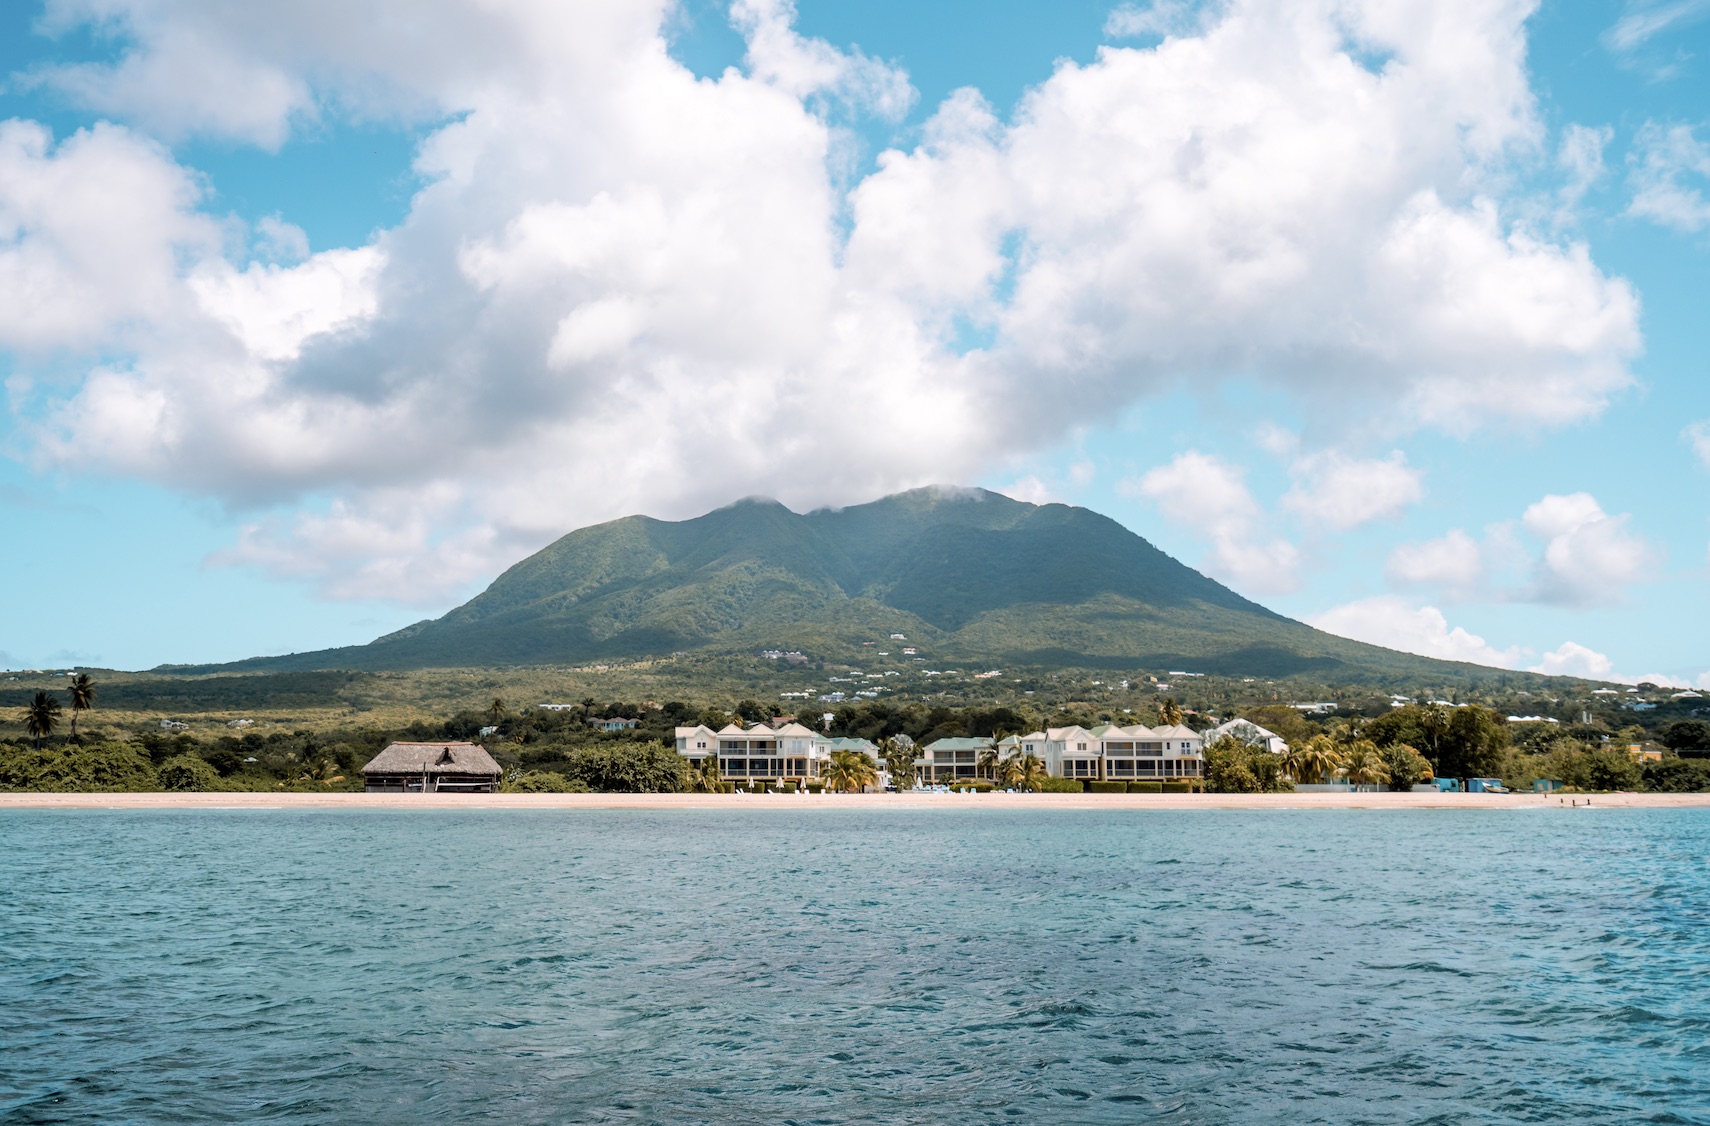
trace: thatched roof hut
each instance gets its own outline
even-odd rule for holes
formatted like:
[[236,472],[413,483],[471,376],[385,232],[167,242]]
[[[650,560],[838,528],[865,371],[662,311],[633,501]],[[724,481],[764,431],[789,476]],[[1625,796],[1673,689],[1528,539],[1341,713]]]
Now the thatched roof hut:
[[483,747],[469,742],[397,742],[388,746],[363,768],[366,792],[496,792],[503,770]]

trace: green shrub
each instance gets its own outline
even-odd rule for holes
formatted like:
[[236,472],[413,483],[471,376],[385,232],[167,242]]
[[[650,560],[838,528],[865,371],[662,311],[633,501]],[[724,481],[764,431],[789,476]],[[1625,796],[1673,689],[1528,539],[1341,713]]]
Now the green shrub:
[[720,792],[726,794],[732,794],[735,790],[735,784],[730,781],[724,781],[720,783]]
[[1045,793],[1080,793],[1084,791],[1080,780],[1054,777],[1046,777],[1038,782],[1038,792]]
[[164,761],[157,770],[161,789],[169,791],[204,791],[216,789],[219,785],[219,774],[209,763],[198,755],[188,754],[179,754]]
[[1113,780],[1087,780],[1084,787],[1086,793],[1125,793],[1128,787],[1126,782]]
[[1662,761],[1645,764],[1642,769],[1645,789],[1655,792],[1698,792],[1710,790],[1710,761],[1695,759],[1669,758]]
[[806,783],[807,791],[811,794],[821,794],[824,790],[824,783],[816,780],[811,780]]
[[503,793],[590,793],[588,786],[579,780],[573,780],[556,771],[544,770],[530,770],[506,779],[500,788]]
[[794,794],[798,792],[798,782],[794,780],[787,780],[780,782],[778,787],[779,791],[786,794]]
[[574,747],[565,756],[564,774],[570,779],[598,792],[682,792],[689,788],[688,763],[672,748],[659,743],[628,741],[615,741]]
[[1161,783],[1161,793],[1193,793],[1193,783],[1186,781],[1166,781]]
[[1127,783],[1127,790],[1131,793],[1163,793],[1164,784],[1159,781],[1134,781]]
[[0,759],[0,789],[45,792],[100,792],[153,791],[159,789],[159,780],[154,767],[146,757],[125,743],[102,743],[30,750]]
[[959,791],[978,793],[988,793],[995,789],[995,784],[988,779],[963,779],[953,783],[952,788]]

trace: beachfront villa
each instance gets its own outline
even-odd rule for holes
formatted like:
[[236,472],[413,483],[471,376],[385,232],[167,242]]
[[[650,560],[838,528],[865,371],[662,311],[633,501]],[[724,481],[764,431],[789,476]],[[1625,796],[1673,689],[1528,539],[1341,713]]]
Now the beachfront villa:
[[991,776],[992,770],[980,770],[980,754],[993,746],[991,738],[973,738],[951,737],[938,739],[922,748],[915,761],[917,775],[926,782],[936,784]]
[[696,767],[709,755],[716,755],[721,776],[732,781],[760,782],[803,781],[819,778],[833,750],[833,741],[798,723],[792,722],[775,727],[762,723],[746,729],[733,723],[715,732],[706,725],[675,728],[676,750]]
[[[1200,779],[1203,775],[1203,737],[1182,725],[1155,728],[1101,725],[1089,729],[1078,726],[1048,729],[1025,735],[1004,737],[995,744],[998,760],[1025,753],[1039,758],[1052,777],[1103,781]],[[920,779],[932,785],[994,776],[989,751],[995,746],[990,738],[944,738],[925,746],[915,762]]]
[[495,793],[503,770],[482,746],[467,742],[397,742],[391,744],[362,768],[367,793],[432,793],[436,792]]
[[[1002,738],[995,745],[1000,760],[1026,753],[1040,758],[1050,776],[1101,781],[1201,779],[1204,775],[1203,737],[1181,725],[1154,728],[1101,725],[1090,729],[1073,726]],[[857,751],[879,762],[878,748],[866,739],[826,737],[793,721],[778,727],[762,724],[744,728],[734,723],[716,731],[705,725],[675,728],[677,752],[697,768],[708,755],[717,755],[721,775],[732,782],[803,782],[820,777],[834,750]],[[989,752],[994,746],[991,738],[943,738],[916,749],[916,780],[934,784],[993,777]],[[900,787],[907,788],[912,780],[894,779]]]
[[1164,780],[1200,779],[1204,776],[1203,736],[1182,725],[1156,727],[1099,725],[1089,729],[1078,726],[1052,728],[1019,737],[1022,753],[1040,757],[1051,776],[1095,781]]

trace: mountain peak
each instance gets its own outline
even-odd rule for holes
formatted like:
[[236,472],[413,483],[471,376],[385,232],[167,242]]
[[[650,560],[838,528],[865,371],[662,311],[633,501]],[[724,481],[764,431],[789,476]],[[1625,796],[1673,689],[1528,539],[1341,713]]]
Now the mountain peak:
[[772,649],[800,650],[833,661],[867,660],[872,642],[900,632],[934,662],[1135,669],[1181,668],[1258,676],[1341,670],[1368,674],[1427,668],[1464,680],[1472,670],[1333,637],[1271,612],[1164,554],[1138,535],[1096,512],[1063,504],[1036,505],[974,486],[928,485],[863,504],[797,514],[771,497],[750,497],[680,522],[632,517],[574,531],[509,569],[478,597],[442,616],[362,646],[269,661],[294,668],[400,668],[497,664],[561,664],[688,651],[735,653]]

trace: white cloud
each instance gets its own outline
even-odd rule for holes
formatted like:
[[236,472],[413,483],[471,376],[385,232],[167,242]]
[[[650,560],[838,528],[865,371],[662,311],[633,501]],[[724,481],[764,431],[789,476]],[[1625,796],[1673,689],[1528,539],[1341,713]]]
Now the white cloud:
[[1282,501],[1284,508],[1337,531],[1345,531],[1374,520],[1393,516],[1425,496],[1420,473],[1408,466],[1404,455],[1398,451],[1383,459],[1356,459],[1332,451],[1299,459],[1291,469],[1300,478]]
[[1630,52],[1642,46],[1654,37],[1697,21],[1710,13],[1710,3],[1705,0],[1629,0],[1621,17],[1605,33],[1604,42],[1616,52]]
[[1710,469],[1710,420],[1700,420],[1687,427],[1683,434],[1691,446],[1696,457],[1705,468]]
[[[1235,0],[1151,49],[1104,48],[1090,64],[1061,63],[1005,123],[971,90],[938,106],[914,151],[889,153],[845,191],[831,111],[895,116],[913,95],[896,67],[796,35],[784,0],[742,0],[733,15],[748,37],[747,69],[700,81],[667,54],[667,1],[310,0],[279,6],[199,0],[53,0],[49,30],[94,26],[115,39],[118,62],[35,73],[82,103],[127,120],[51,146],[40,127],[12,122],[0,140],[0,289],[25,303],[0,309],[0,347],[99,349],[101,363],[24,420],[37,457],[69,470],[139,475],[231,504],[283,505],[248,531],[233,554],[325,585],[416,598],[451,590],[576,525],[640,510],[678,517],[757,491],[800,505],[847,502],[911,484],[962,479],[1173,384],[1254,372],[1290,391],[1450,430],[1585,419],[1626,386],[1639,341],[1634,294],[1594,266],[1584,246],[1539,240],[1503,217],[1509,158],[1540,139],[1525,67],[1525,2]],[[282,226],[261,231],[254,265],[229,228],[198,209],[198,178],[138,134],[221,136],[273,148],[304,122],[368,116],[437,122],[416,159],[424,181],[406,220],[366,246],[312,254]],[[1298,555],[1253,518],[1213,538],[1216,567],[1261,584],[1292,574]],[[1396,462],[1386,495],[1303,489],[1300,511],[1336,527],[1407,504],[1407,469]],[[956,326],[975,325],[990,343],[967,350]]]
[[34,122],[0,121],[0,346],[30,352],[64,349],[98,353],[105,348],[131,345],[180,314],[187,301],[182,281],[183,265],[219,258],[220,226],[194,211],[202,193],[196,178],[155,144],[115,125],[100,125],[54,144],[48,130]]
[[1188,34],[1200,26],[1202,17],[1194,5],[1182,0],[1155,0],[1148,4],[1123,3],[1111,11],[1104,26],[1104,35],[1114,38],[1128,38],[1146,36],[1166,36]]
[[1388,560],[1385,573],[1392,582],[1414,585],[1440,585],[1454,589],[1471,590],[1483,580],[1485,568],[1483,554],[1477,542],[1462,529],[1454,529],[1441,538],[1419,544],[1405,544],[1396,548]]
[[1530,667],[1528,671],[1552,675],[1572,676],[1598,680],[1612,680],[1613,662],[1605,655],[1573,642],[1569,641],[1552,651],[1544,654],[1539,664]]
[[1121,482],[1119,492],[1151,501],[1169,521],[1190,529],[1211,543],[1212,553],[1204,562],[1210,572],[1249,592],[1291,591],[1297,584],[1299,550],[1285,540],[1264,535],[1261,510],[1245,485],[1243,470],[1217,458],[1192,450],[1134,480]]
[[1710,225],[1710,204],[1705,195],[1705,180],[1710,177],[1710,145],[1698,139],[1692,126],[1678,124],[1667,127],[1648,121],[1638,134],[1630,157],[1629,181],[1634,193],[1628,209],[1629,213],[1680,231],[1695,232]]
[[1529,546],[1511,521],[1488,526],[1483,543],[1459,528],[1438,539],[1396,547],[1386,564],[1386,578],[1396,585],[1438,586],[1458,601],[1477,596],[1501,601],[1532,602],[1576,606],[1603,605],[1619,602],[1630,584],[1649,578],[1660,558],[1657,548],[1631,530],[1629,515],[1610,516],[1590,494],[1548,495],[1526,509],[1518,525],[1540,545]]
[[1606,175],[1603,153],[1613,136],[1613,129],[1607,126],[1591,127],[1570,123],[1564,130],[1558,151],[1557,164],[1566,176],[1566,180],[1559,194],[1564,207],[1570,209],[1577,207],[1587,191]]
[[1644,578],[1655,562],[1655,552],[1645,541],[1628,530],[1629,516],[1608,516],[1588,493],[1549,495],[1527,509],[1522,518],[1523,528],[1546,543],[1535,569],[1535,586],[1530,595],[1538,601],[1583,605],[1614,602],[1622,596],[1625,585]]
[[1516,647],[1497,649],[1460,626],[1450,627],[1443,613],[1433,606],[1415,606],[1395,596],[1378,596],[1349,603],[1307,618],[1308,624],[1332,634],[1423,656],[1504,668],[1515,668],[1522,652]]

